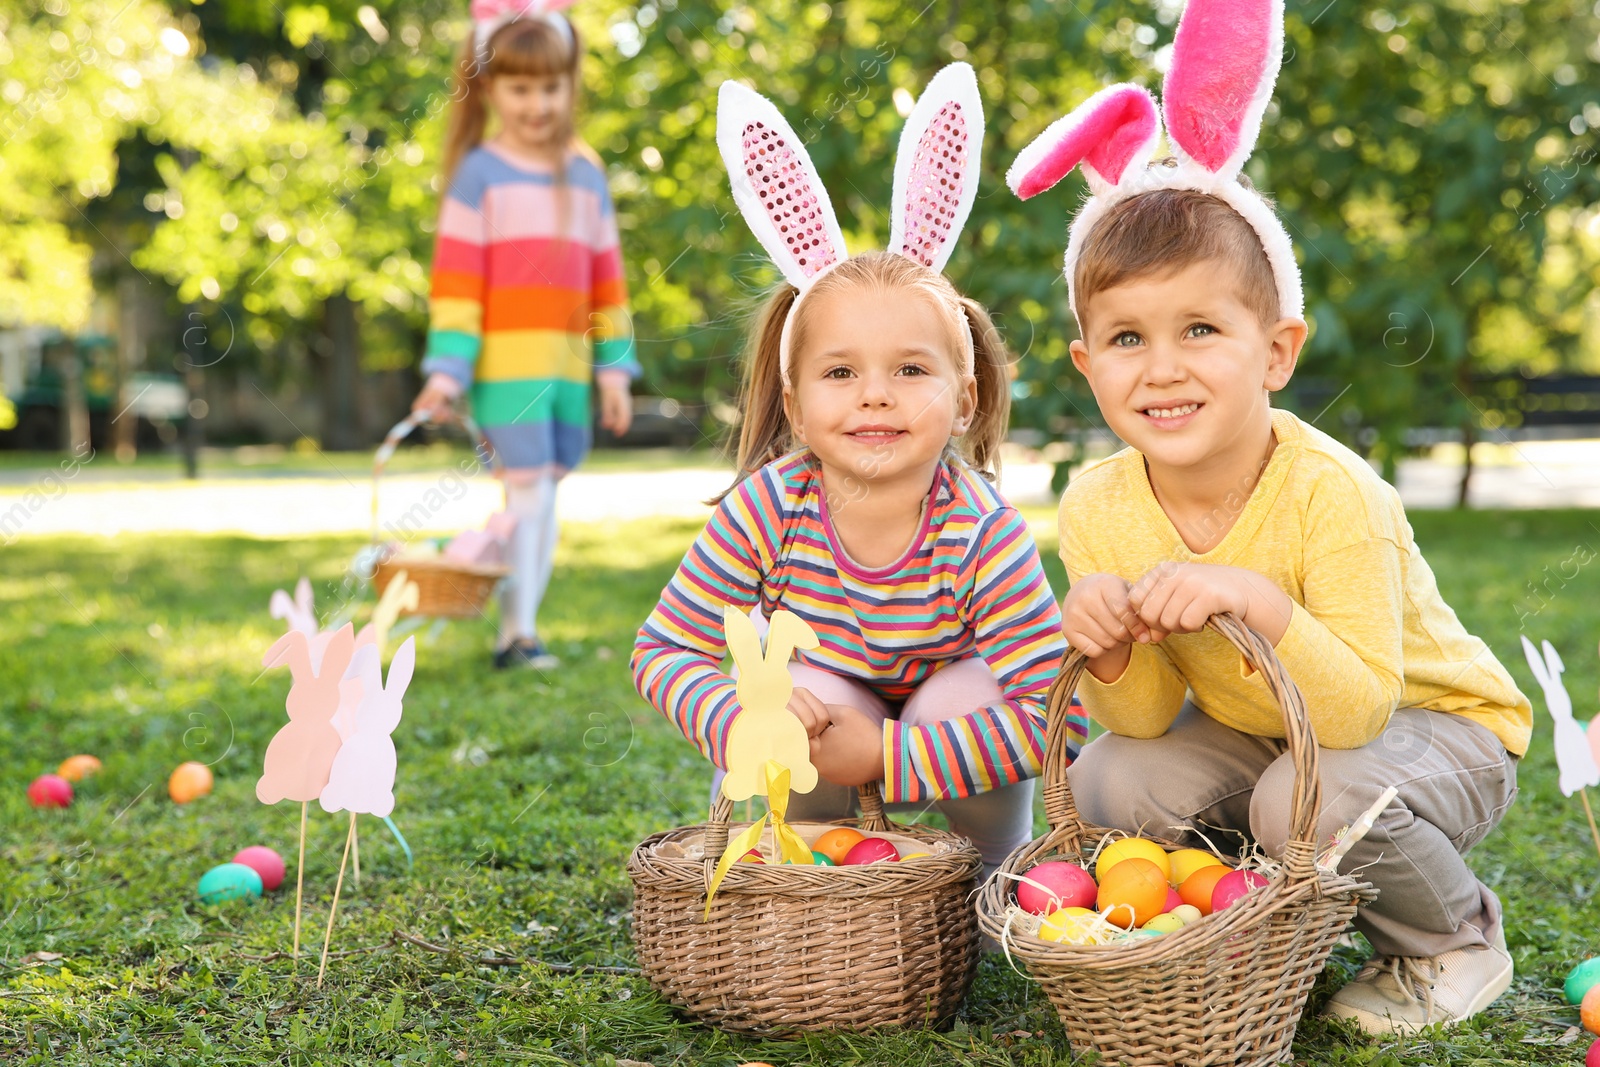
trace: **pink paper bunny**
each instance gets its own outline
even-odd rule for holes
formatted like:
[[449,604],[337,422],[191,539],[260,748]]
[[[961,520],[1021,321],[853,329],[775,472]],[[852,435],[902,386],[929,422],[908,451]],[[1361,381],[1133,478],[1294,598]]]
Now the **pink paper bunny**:
[[309,638],[319,633],[314,610],[312,586],[307,578],[301,577],[297,583],[293,599],[281,589],[273,592],[269,600],[270,617],[284,620],[290,630],[302,632]]
[[384,817],[391,813],[396,802],[392,791],[398,762],[391,735],[401,720],[403,697],[414,672],[415,638],[408,638],[394,654],[385,688],[378,646],[366,644],[356,651],[346,676],[360,678],[362,698],[355,714],[355,728],[335,757],[328,783],[321,793],[320,804],[328,813],[344,810]]
[[342,741],[332,721],[340,703],[340,686],[354,651],[353,629],[349,624],[327,636],[319,666],[313,662],[311,644],[304,633],[294,629],[277,640],[262,659],[265,668],[289,665],[293,680],[285,705],[290,721],[276,733],[268,748],[256,790],[259,801],[270,805],[284,799],[307,802],[320,796]]

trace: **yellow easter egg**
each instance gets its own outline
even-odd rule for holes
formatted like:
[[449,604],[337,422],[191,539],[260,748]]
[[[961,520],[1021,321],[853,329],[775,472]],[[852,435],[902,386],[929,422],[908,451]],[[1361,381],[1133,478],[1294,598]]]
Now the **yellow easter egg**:
[[1097,913],[1087,908],[1071,907],[1055,911],[1044,917],[1040,925],[1037,936],[1043,940],[1059,943],[1086,945],[1099,944],[1101,921]]
[[1182,904],[1165,914],[1176,917],[1184,926],[1197,921],[1203,917],[1200,909],[1188,904]]
[[1114,841],[1100,851],[1095,870],[1096,880],[1103,882],[1108,872],[1120,862],[1136,858],[1147,860],[1159,867],[1163,880],[1171,879],[1171,867],[1167,852],[1155,842],[1138,838],[1127,838]]
[[900,858],[900,862],[904,862],[910,860],[920,858],[930,858],[930,853],[923,851],[918,851],[904,854]]
[[1169,883],[1176,887],[1182,885],[1195,871],[1208,866],[1225,866],[1224,862],[1210,852],[1199,849],[1182,849],[1169,854],[1170,868]]
[[1147,921],[1140,929],[1146,931],[1165,934],[1177,931],[1185,925],[1182,919],[1171,913],[1163,913]]

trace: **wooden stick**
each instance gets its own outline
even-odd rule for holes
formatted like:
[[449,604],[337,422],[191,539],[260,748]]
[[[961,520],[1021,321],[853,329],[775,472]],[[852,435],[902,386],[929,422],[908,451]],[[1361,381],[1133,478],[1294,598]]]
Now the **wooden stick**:
[[[361,875],[359,845],[359,831],[357,826],[353,823],[351,831],[353,848],[352,854],[353,870],[353,888],[359,889]],[[351,817],[354,821],[354,813]]]
[[300,940],[303,892],[303,876],[308,802],[303,802],[299,842],[299,858],[297,868],[297,886],[292,959],[297,959]]
[[317,988],[321,987],[326,968],[332,928],[334,924],[346,864],[349,858],[351,843],[355,833],[356,814],[351,811],[344,851],[336,884],[336,888],[325,933],[325,941],[318,973]]
[[1600,854],[1600,829],[1597,829],[1594,815],[1587,796],[1587,788],[1580,788],[1580,794],[1586,813],[1591,831],[1597,850],[1597,854]]

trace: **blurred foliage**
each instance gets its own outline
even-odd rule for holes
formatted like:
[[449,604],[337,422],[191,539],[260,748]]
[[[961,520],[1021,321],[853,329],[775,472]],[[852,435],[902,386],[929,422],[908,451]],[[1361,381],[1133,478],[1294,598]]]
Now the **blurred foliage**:
[[[0,162],[0,317],[80,324],[89,298],[89,249],[109,243],[191,305],[232,307],[249,342],[237,358],[269,364],[285,340],[315,330],[317,302],[344,291],[362,305],[381,362],[414,362],[426,318],[427,273],[440,185],[435,172],[452,93],[447,72],[469,25],[460,0],[182,3],[0,0],[3,97],[14,109]],[[1598,366],[1594,292],[1600,249],[1595,138],[1600,102],[1582,74],[1599,55],[1600,16],[1575,0],[1328,5],[1292,1],[1284,65],[1249,175],[1281,204],[1304,265],[1313,333],[1291,401],[1322,427],[1392,463],[1409,426],[1497,428],[1498,413],[1477,411],[1473,373]],[[1100,420],[1066,353],[1075,330],[1058,269],[1068,216],[1084,190],[1078,178],[1024,205],[1004,189],[1003,172],[1022,145],[1103,83],[1128,77],[1157,89],[1181,3],[934,0],[931,4],[589,0],[572,13],[588,47],[582,131],[611,169],[648,390],[703,404],[730,396],[747,321],[777,277],[734,210],[714,140],[716,85],[741,77],[775,99],[808,144],[854,250],[884,244],[894,147],[908,102],[943,63],[963,58],[977,68],[989,118],[981,195],[949,273],[961,288],[990,306],[1019,356],[1015,422],[1060,438]]]

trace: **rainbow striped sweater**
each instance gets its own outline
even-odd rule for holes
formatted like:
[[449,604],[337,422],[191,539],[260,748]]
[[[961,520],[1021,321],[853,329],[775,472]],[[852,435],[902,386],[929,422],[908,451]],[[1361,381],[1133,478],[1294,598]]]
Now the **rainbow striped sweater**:
[[[637,636],[632,665],[637,690],[720,767],[730,729],[739,712],[734,681],[723,670],[722,606],[760,604],[764,615],[785,608],[809,622],[821,642],[817,649],[796,653],[805,664],[858,679],[894,707],[945,663],[980,655],[1000,683],[1004,701],[943,721],[913,728],[892,718],[884,723],[885,801],[913,802],[966,796],[1038,776],[1043,760],[1046,696],[1065,648],[1059,613],[1027,524],[984,478],[957,461],[940,465],[924,524],[902,560],[882,570],[863,570],[841,552],[829,519],[819,464],[807,449],[776,460],[745,480],[721,502]],[[1070,751],[1075,755],[1087,736],[1087,720],[1079,714],[1069,721]]]
[[564,182],[557,184],[553,170],[503,156],[495,147],[484,143],[467,154],[459,166],[441,208],[431,286],[430,324],[423,373],[444,372],[471,389],[473,412],[508,468],[572,468],[588,453],[591,437],[590,393],[594,370],[616,369],[638,377],[615,214],[602,169],[583,155],[571,155]]

